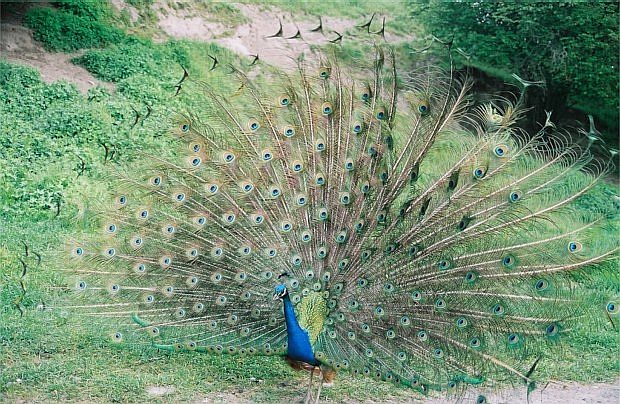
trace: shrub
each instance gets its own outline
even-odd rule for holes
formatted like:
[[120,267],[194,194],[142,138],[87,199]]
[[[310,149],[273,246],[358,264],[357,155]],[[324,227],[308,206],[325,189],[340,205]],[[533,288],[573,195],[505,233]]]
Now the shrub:
[[25,16],[25,24],[32,29],[34,38],[42,43],[45,48],[52,51],[73,51],[84,48],[102,47],[106,45],[122,42],[126,37],[123,31],[106,23],[87,17],[49,8],[32,8]]
[[453,48],[461,48],[472,57],[466,60],[458,52],[454,52],[454,58],[504,80],[514,72],[529,80],[545,80],[546,91],[536,103],[544,104],[537,111],[537,119],[546,117],[544,110],[553,110],[555,115],[567,115],[569,107],[591,114],[605,123],[616,141],[618,125],[618,53],[619,39],[617,2],[541,2],[537,3],[485,2],[453,2],[432,1],[423,3],[410,1],[411,15],[418,23],[422,23],[428,32],[445,39],[454,38]]
[[60,9],[72,14],[89,19],[93,21],[109,22],[113,14],[110,2],[106,1],[80,0],[57,0],[52,2],[52,4]]
[[189,61],[187,51],[183,46],[173,44],[155,45],[147,41],[132,39],[125,43],[108,47],[104,49],[96,49],[90,50],[80,57],[73,59],[74,63],[84,67],[102,80],[117,82],[135,75],[149,75],[159,77],[165,72],[170,70],[170,65],[180,64],[188,67]]

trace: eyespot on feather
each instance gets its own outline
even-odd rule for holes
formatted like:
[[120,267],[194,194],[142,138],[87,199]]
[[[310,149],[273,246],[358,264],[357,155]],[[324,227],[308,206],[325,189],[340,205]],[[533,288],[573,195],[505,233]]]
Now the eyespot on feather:
[[251,118],[247,123],[247,128],[252,132],[256,132],[261,126],[257,119]]
[[236,157],[235,153],[233,151],[229,150],[225,150],[220,153],[220,159],[222,163],[229,164],[235,161]]
[[427,100],[423,100],[419,102],[417,106],[417,110],[420,114],[421,116],[425,116],[429,115],[431,111],[430,108],[430,104]]
[[580,242],[574,241],[570,241],[567,245],[567,249],[569,253],[576,253],[582,251],[583,247],[583,246]]
[[324,116],[328,116],[332,114],[334,112],[333,105],[329,102],[323,102],[321,106],[321,112]]
[[509,152],[509,149],[507,145],[503,144],[500,144],[496,146],[495,147],[493,150],[494,155],[501,158],[507,156]]
[[277,105],[280,107],[287,107],[291,104],[292,100],[292,97],[287,94],[282,94],[278,96],[277,101]]
[[291,138],[296,135],[295,134],[296,132],[294,127],[290,125],[285,125],[281,130],[282,134],[287,138]]

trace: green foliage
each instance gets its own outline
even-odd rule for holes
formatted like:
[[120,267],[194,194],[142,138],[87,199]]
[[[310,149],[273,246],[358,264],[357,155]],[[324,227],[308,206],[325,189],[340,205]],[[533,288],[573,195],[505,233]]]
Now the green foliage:
[[593,115],[604,122],[612,133],[617,134],[619,85],[618,76],[618,59],[619,39],[617,2],[539,2],[535,3],[489,2],[449,2],[433,1],[422,3],[411,1],[409,7],[413,19],[422,23],[428,32],[444,39],[454,38],[454,44],[473,57],[468,61],[455,51],[455,57],[462,62],[479,68],[490,74],[504,78],[515,72],[528,80],[542,80],[546,81],[545,108],[554,110],[555,114],[564,114],[567,108],[576,108]]
[[[161,128],[146,126],[132,129],[131,124],[133,116],[129,100],[112,98],[106,89],[99,87],[91,89],[87,100],[77,90],[75,86],[62,81],[47,85],[41,81],[39,75],[34,69],[13,65],[0,61],[0,126],[0,181],[3,185],[0,191],[0,216],[9,217],[22,216],[47,217],[65,204],[68,190],[73,186],[78,175],[88,175],[91,169],[103,164],[104,146],[115,150],[114,159],[131,159],[135,152],[141,149],[156,136]],[[157,99],[162,100],[163,88],[150,81],[148,85],[150,92],[160,92]]]
[[154,0],[128,0],[127,2],[128,4],[138,8],[140,8],[152,5],[154,2]]
[[74,15],[86,18],[94,21],[109,22],[113,15],[111,3],[107,1],[77,0],[56,0],[51,3],[58,8]]
[[[120,43],[126,37],[123,31],[98,20],[94,20],[92,16],[86,16],[49,8],[32,8],[26,15],[24,20],[26,25],[33,30],[33,37],[42,43],[46,49],[53,51],[73,51],[84,48],[101,47],[114,43]],[[78,7],[78,5],[87,3],[69,2],[66,7]],[[75,9],[71,8],[72,11],[88,14],[86,10],[81,8]]]
[[187,51],[183,46],[176,43],[154,46],[149,41],[133,39],[122,44],[110,46],[104,49],[96,49],[90,50],[80,57],[73,59],[73,62],[84,67],[102,80],[117,82],[134,75],[141,74],[156,76],[173,66],[188,66],[189,60]]

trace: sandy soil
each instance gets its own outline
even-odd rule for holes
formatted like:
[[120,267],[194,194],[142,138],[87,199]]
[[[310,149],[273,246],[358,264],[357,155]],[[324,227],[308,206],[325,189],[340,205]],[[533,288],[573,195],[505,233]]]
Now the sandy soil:
[[[525,388],[507,390],[497,393],[486,394],[488,402],[495,404],[518,404],[522,403],[535,404],[576,404],[580,403],[597,404],[615,404],[620,403],[620,380],[615,384],[580,384],[576,383],[556,384],[551,384],[544,388],[540,388],[531,393],[528,402]],[[408,398],[396,397],[388,397],[379,402],[390,404],[422,404],[474,403],[478,395],[451,399],[441,398],[422,398],[417,393]],[[230,393],[214,393],[208,396],[197,398],[193,403],[251,403],[252,392]],[[359,402],[351,400],[344,403],[351,404]],[[367,400],[360,403],[370,403],[378,401]],[[303,402],[303,396],[298,400],[292,402]]]
[[[219,22],[210,21],[188,9],[175,10],[167,6],[166,2],[160,0],[151,7],[159,13],[159,26],[167,36],[178,39],[184,38],[188,39],[211,40],[241,55],[247,56],[258,54],[261,60],[280,67],[290,67],[295,65],[295,60],[303,53],[309,54],[312,45],[321,45],[338,38],[338,33],[343,34],[343,43],[351,39],[349,32],[356,33],[354,28],[359,21],[323,16],[323,32],[311,32],[319,25],[318,17],[307,17],[311,20],[300,20],[299,15],[294,18],[292,14],[275,8],[248,4],[234,4],[250,22],[238,26],[232,31],[232,27],[228,27]],[[277,38],[267,38],[278,31],[280,21],[282,22],[283,38],[293,37],[299,29],[302,38],[289,39]],[[386,41],[393,42],[405,39],[388,33],[386,35]]]

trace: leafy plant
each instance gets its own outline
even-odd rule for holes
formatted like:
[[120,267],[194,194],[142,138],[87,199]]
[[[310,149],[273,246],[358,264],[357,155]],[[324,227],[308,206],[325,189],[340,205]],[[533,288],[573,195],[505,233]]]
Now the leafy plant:
[[409,6],[412,19],[423,24],[427,32],[445,40],[454,39],[453,48],[460,48],[472,57],[468,59],[454,51],[455,59],[506,80],[513,72],[528,80],[545,80],[546,90],[531,105],[541,104],[537,111],[536,120],[542,120],[545,110],[554,110],[554,115],[567,116],[569,107],[593,115],[607,126],[610,140],[617,141],[618,119],[618,49],[620,45],[618,25],[618,2],[540,2],[535,3],[491,2],[456,2],[428,1],[423,3],[410,1]]
[[[50,8],[36,8],[30,9],[24,19],[26,25],[32,29],[34,38],[42,43],[46,49],[53,51],[73,51],[84,48],[102,47],[109,44],[122,42],[126,37],[122,30],[95,19],[91,16],[84,16]],[[74,7],[76,3],[71,3]]]

